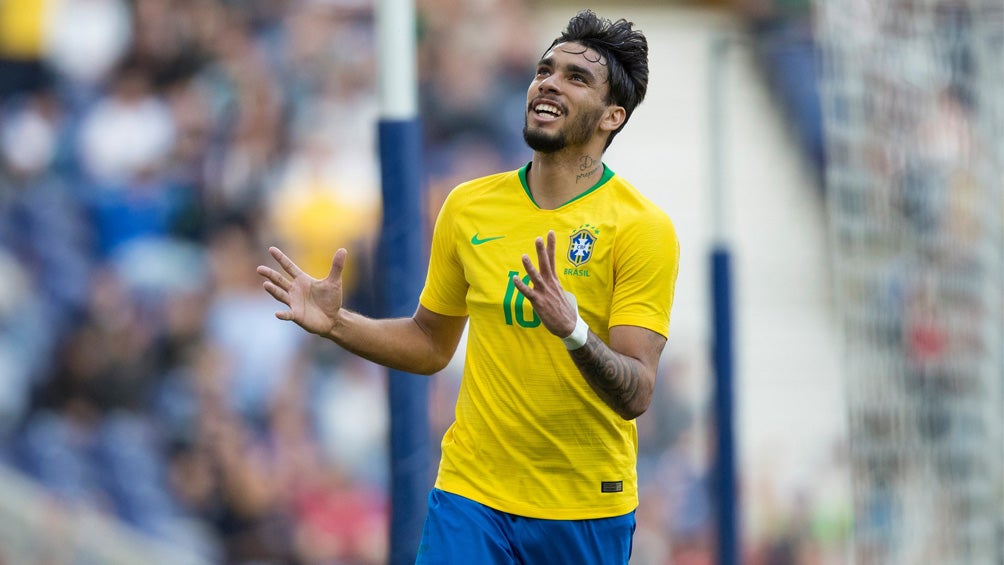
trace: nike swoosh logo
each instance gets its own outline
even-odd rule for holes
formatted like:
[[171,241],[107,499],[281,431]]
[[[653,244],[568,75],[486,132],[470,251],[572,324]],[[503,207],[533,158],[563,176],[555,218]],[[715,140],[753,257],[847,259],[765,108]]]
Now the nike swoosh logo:
[[499,236],[480,238],[479,237],[477,232],[471,239],[471,243],[476,246],[492,241],[504,238],[506,236]]

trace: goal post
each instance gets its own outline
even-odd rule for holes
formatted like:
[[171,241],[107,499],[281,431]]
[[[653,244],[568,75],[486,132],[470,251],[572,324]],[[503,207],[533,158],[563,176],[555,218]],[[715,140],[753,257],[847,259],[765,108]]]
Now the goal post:
[[[421,123],[418,116],[416,7],[414,0],[380,0],[376,6],[379,75],[378,86],[380,114],[378,134],[383,210],[377,259],[379,277],[378,292],[379,314],[384,317],[404,317],[412,315],[423,284],[427,258],[424,224],[421,149]],[[388,369],[388,402],[390,418],[390,531],[388,565],[414,564],[419,547],[426,510],[426,500],[433,476],[428,410],[429,387],[428,378]]]
[[728,91],[726,72],[729,52],[738,39],[730,34],[722,32],[713,35],[709,47],[708,73],[710,148],[709,169],[710,215],[713,240],[709,255],[710,310],[712,350],[711,354],[714,377],[713,397],[714,437],[713,491],[718,565],[735,565],[742,560],[740,496],[738,486],[738,442],[736,438],[736,404],[735,395],[732,252],[729,215],[727,209],[729,183],[727,176],[729,158],[726,151],[727,127],[727,107],[724,94]]

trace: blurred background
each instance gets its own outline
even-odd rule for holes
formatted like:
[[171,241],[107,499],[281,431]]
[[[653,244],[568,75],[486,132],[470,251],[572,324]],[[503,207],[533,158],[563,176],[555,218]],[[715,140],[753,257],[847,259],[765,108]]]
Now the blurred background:
[[[386,372],[272,317],[278,305],[262,290],[254,267],[267,261],[266,246],[279,245],[313,276],[326,275],[334,249],[348,247],[348,306],[366,314],[375,311],[373,263],[382,208],[377,143],[376,57],[373,0],[0,0],[0,563],[88,563],[381,564],[389,559]],[[449,190],[463,180],[523,165],[531,156],[521,137],[526,90],[536,60],[576,10],[589,6],[605,17],[632,19],[650,38],[650,94],[603,160],[668,212],[680,233],[682,256],[671,331],[652,408],[639,419],[641,496],[633,564],[712,564],[717,559],[712,482],[713,434],[709,265],[712,171],[722,179],[724,216],[735,264],[736,416],[743,562],[768,565],[846,563],[852,556],[854,497],[847,385],[841,370],[848,326],[834,282],[834,257],[851,257],[832,247],[827,203],[842,179],[828,172],[823,107],[820,91],[820,33],[808,0],[645,1],[597,3],[527,0],[418,0],[419,84],[428,226]],[[452,420],[463,350],[452,365],[431,378],[430,431],[434,448]],[[882,552],[871,559],[865,563],[929,563]],[[846,0],[847,9],[876,9],[874,2]],[[837,53],[848,65],[868,58],[863,53]],[[858,162],[841,152],[844,173]],[[719,92],[708,86],[713,72],[721,78]],[[887,312],[870,301],[862,310]]]

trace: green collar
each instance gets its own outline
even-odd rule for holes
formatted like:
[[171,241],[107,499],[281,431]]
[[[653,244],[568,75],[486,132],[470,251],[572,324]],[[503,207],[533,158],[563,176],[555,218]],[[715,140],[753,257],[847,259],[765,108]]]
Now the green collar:
[[[599,180],[591,187],[568,201],[562,204],[559,208],[569,204],[577,200],[582,198],[596,190],[612,178],[615,174],[610,168],[603,164],[603,173]],[[539,208],[533,197],[528,185],[526,177],[532,163],[533,162],[529,162],[518,170],[518,174],[520,182],[525,192],[532,202]]]

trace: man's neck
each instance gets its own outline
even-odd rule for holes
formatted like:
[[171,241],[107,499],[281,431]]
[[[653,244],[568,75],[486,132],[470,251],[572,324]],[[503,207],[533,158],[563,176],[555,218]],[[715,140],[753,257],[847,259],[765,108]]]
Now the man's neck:
[[541,209],[554,209],[571,200],[594,186],[603,175],[602,152],[596,151],[589,152],[579,148],[571,148],[551,154],[534,153],[531,166],[527,174],[527,183],[534,200]]

